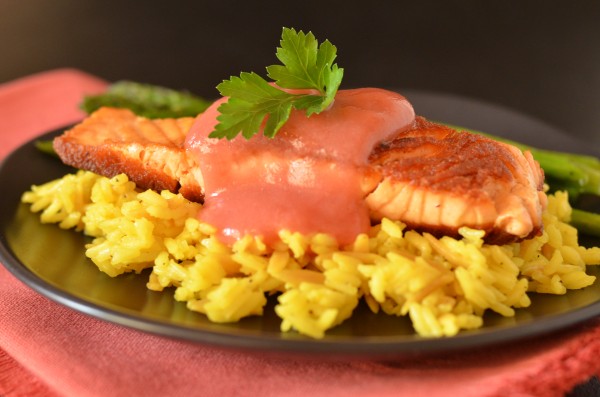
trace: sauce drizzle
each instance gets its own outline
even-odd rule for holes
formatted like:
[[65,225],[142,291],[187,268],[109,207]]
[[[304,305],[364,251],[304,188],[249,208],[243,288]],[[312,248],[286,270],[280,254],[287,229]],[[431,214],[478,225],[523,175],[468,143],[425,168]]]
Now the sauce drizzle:
[[370,223],[368,211],[363,199],[376,186],[381,178],[367,168],[367,158],[376,143],[391,137],[410,127],[415,117],[413,108],[404,97],[394,92],[373,88],[338,91],[334,104],[324,112],[307,117],[303,111],[293,110],[289,119],[274,138],[267,138],[260,133],[247,140],[240,135],[232,140],[208,138],[217,123],[218,107],[227,97],[217,101],[197,118],[186,139],[186,149],[196,156],[203,175],[205,191],[205,204],[199,215],[201,220],[216,227],[223,241],[231,243],[247,234],[260,235],[268,245],[277,241],[279,231],[284,229],[305,234],[321,232],[334,235],[340,244],[351,243],[357,235],[368,230]]

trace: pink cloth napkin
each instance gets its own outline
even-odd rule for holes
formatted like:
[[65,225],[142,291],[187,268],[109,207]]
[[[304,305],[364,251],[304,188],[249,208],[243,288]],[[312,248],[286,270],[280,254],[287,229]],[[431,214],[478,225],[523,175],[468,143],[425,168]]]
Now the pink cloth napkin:
[[[23,396],[260,396],[361,396],[424,396],[431,397],[454,396],[561,396],[575,385],[600,372],[600,318],[560,334],[505,346],[417,359],[380,362],[365,360],[337,361],[306,357],[264,355],[259,352],[233,351],[155,336],[95,319],[55,303],[36,293],[13,277],[7,270],[0,266],[0,395],[8,397]],[[105,86],[104,81],[75,70],[55,70],[0,85],[0,157],[37,134],[74,122],[83,116],[77,108],[83,94],[100,92]]]

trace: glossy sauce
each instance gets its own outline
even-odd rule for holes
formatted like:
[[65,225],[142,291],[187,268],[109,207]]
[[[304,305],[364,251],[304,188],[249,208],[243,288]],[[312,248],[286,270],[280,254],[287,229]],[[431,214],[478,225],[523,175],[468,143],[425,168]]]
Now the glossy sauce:
[[367,88],[339,91],[332,106],[324,112],[307,117],[303,111],[293,110],[289,118],[274,139],[264,137],[261,132],[249,140],[239,136],[232,140],[207,138],[217,124],[218,106],[228,98],[219,100],[197,118],[187,137],[186,148],[197,157],[203,175],[205,191],[205,202],[199,218],[216,227],[224,241],[232,242],[247,234],[260,235],[268,245],[277,240],[279,231],[284,229],[305,234],[322,232],[334,235],[341,244],[351,243],[358,234],[368,230],[371,221],[363,198],[379,182],[366,170],[367,158],[375,144],[409,127],[414,120],[414,111],[409,102],[399,94],[381,89]]

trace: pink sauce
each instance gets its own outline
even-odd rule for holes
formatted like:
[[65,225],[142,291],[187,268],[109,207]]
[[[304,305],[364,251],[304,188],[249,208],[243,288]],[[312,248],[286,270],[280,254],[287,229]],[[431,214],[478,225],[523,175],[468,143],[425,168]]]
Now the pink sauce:
[[199,215],[200,219],[216,227],[224,241],[233,242],[246,234],[261,235],[267,244],[277,241],[279,231],[285,229],[306,234],[322,232],[334,235],[341,244],[351,243],[358,234],[368,230],[370,223],[368,211],[363,199],[373,186],[368,186],[368,175],[365,171],[368,155],[376,143],[408,127],[414,121],[414,112],[409,102],[399,94],[381,89],[366,88],[339,91],[332,107],[320,114],[307,117],[304,112],[293,110],[288,121],[272,140],[259,133],[249,140],[239,136],[232,140],[207,138],[217,123],[217,108],[226,98],[219,100],[197,118],[187,137],[186,148],[198,158],[204,180],[205,192],[205,204]]

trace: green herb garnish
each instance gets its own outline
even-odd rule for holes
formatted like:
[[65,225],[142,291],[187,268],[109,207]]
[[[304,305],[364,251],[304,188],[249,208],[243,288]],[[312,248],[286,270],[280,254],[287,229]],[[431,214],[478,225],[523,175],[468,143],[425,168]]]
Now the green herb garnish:
[[[220,105],[218,110],[221,114],[217,117],[218,123],[209,136],[213,138],[223,138],[232,139],[241,133],[247,140],[257,133],[262,123],[267,118],[263,133],[267,137],[273,138],[288,119],[292,108],[306,111],[307,116],[319,113],[328,108],[333,101],[343,77],[343,69],[333,63],[337,55],[337,49],[327,39],[319,45],[312,32],[306,33],[289,28],[284,28],[276,55],[283,65],[273,65],[266,68],[269,77],[274,80],[275,87],[257,74],[242,72],[239,77],[233,76],[216,87],[222,95],[228,97],[228,101]],[[291,94],[279,88],[296,89],[315,89],[319,94]]]

